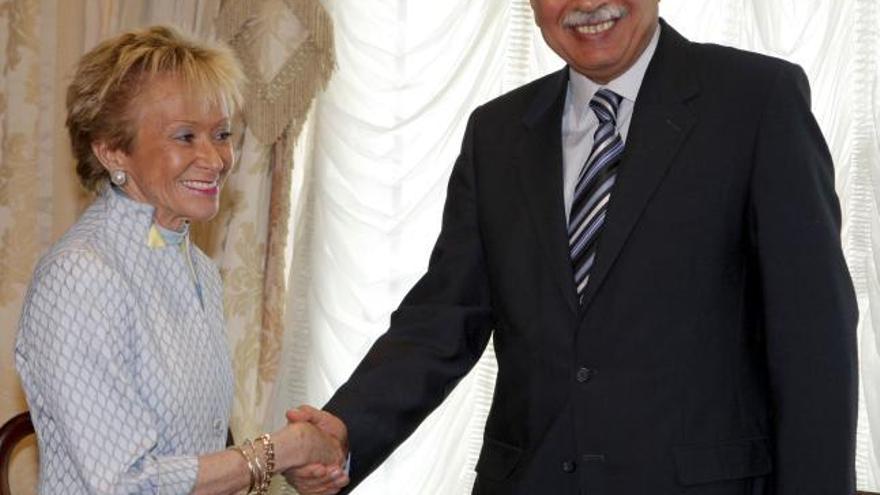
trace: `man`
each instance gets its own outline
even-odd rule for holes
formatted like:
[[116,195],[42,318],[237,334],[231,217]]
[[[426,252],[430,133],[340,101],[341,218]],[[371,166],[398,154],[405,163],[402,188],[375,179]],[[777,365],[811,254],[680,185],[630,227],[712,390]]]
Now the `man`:
[[[384,334],[324,409],[292,411],[291,420],[311,420],[349,443],[352,487],[369,474],[420,424],[478,359],[493,330],[499,373],[473,490],[475,494],[704,495],[848,495],[854,492],[854,444],[856,400],[855,299],[839,241],[840,216],[830,156],[810,110],[808,82],[800,68],[783,61],[719,46],[691,43],[658,18],[658,0],[531,0],[537,21],[547,42],[569,66],[486,104],[473,112],[450,181],[442,228],[426,274],[404,299]],[[302,469],[290,477],[306,491],[328,486]]]

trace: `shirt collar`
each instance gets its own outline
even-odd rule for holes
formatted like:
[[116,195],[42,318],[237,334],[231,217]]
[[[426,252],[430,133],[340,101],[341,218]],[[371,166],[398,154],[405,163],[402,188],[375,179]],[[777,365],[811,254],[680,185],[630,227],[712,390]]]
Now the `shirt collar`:
[[[102,194],[112,203],[111,210],[114,214],[124,216],[131,216],[138,219],[138,223],[147,231],[145,244],[149,247],[154,249],[181,245],[188,241],[189,223],[185,222],[183,227],[177,231],[165,228],[155,222],[154,216],[155,208],[150,205],[132,200],[125,192],[116,186],[108,185]],[[139,232],[137,236],[143,236]],[[134,229],[142,232],[144,230]]]
[[[657,48],[661,29],[658,23],[648,44],[634,64],[622,74],[604,86],[634,104],[638,93],[648,66]],[[597,91],[603,87],[572,68],[569,68],[569,90],[574,100],[575,108],[588,108],[589,102]]]
[[165,228],[157,223],[153,223],[148,234],[147,245],[152,248],[162,248],[169,245],[176,246],[183,244],[187,237],[189,230],[189,224],[185,223],[181,230],[177,231]]

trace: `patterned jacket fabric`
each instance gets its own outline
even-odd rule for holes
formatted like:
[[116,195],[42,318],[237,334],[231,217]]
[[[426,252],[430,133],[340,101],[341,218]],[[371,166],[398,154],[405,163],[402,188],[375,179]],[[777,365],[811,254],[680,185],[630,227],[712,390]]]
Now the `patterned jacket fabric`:
[[40,455],[40,494],[186,494],[194,487],[198,470],[197,456],[224,448],[233,394],[233,375],[225,334],[220,276],[214,263],[196,247],[191,250],[193,266],[203,288],[204,310],[198,299],[184,251],[177,246],[150,247],[147,242],[154,210],[107,187],[77,222],[39,262],[25,299],[16,345],[16,362],[37,432]]

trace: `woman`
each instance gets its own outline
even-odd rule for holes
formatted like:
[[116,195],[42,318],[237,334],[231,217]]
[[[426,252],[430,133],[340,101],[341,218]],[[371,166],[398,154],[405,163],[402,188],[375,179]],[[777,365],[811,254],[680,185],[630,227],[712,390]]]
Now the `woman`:
[[225,336],[220,275],[210,259],[189,241],[189,221],[209,221],[218,212],[220,191],[232,166],[231,115],[240,102],[241,69],[229,49],[191,41],[165,26],[126,33],[100,44],[81,59],[67,95],[67,123],[81,184],[97,193],[97,199],[39,263],[25,300],[16,347],[16,360],[37,432],[41,457],[40,494],[115,493],[265,493],[270,475],[313,460],[337,467],[341,461],[339,446],[308,423],[297,423],[233,449],[224,450],[233,395],[233,378]]

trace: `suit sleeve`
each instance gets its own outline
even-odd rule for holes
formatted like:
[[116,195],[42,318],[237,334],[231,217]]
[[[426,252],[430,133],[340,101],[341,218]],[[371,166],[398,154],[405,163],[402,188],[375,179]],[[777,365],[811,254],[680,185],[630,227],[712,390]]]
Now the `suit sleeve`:
[[405,297],[400,306],[391,316],[390,328],[376,342],[348,380],[330,400],[325,409],[340,417],[349,429],[352,488],[372,471],[403,441],[409,436],[426,416],[441,403],[462,376],[470,370],[482,354],[491,334],[491,310],[485,256],[478,223],[477,194],[473,160],[474,118],[473,114],[467,127],[461,152],[451,174],[439,237],[434,247],[427,272]]
[[857,360],[856,341],[857,309],[852,283],[842,253],[840,237],[841,214],[834,188],[833,164],[824,139],[810,111],[809,85],[801,68],[786,64],[779,72],[764,109],[758,134],[752,182],[751,213],[753,238],[759,264],[763,303],[763,318],[774,427],[774,479],[776,495],[848,495],[854,493],[854,453],[857,405]]

